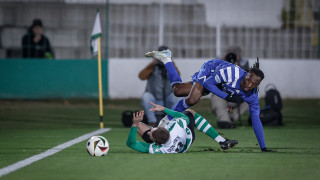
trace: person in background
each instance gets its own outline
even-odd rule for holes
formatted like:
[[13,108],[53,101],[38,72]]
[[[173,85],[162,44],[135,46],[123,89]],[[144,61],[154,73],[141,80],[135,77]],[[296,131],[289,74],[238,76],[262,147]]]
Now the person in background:
[[34,19],[32,24],[28,29],[28,30],[27,34],[23,36],[22,41],[22,54],[23,58],[44,58],[49,59],[54,58],[54,54],[50,44],[49,40],[43,33],[43,25],[41,20],[39,19]]
[[[224,56],[225,57],[224,60],[225,60],[236,65],[237,65],[247,72],[249,71],[249,64],[248,59],[242,57],[242,52],[240,47],[238,46],[233,46],[228,48]],[[232,54],[234,55],[229,55]]]
[[[168,78],[166,69],[163,63],[157,59],[153,59],[147,66],[140,71],[139,76],[140,80],[147,80],[147,84],[146,89],[141,98],[141,102],[144,110],[145,110],[149,125],[154,127],[157,126],[159,119],[158,121],[157,115],[161,116],[162,115],[148,110],[152,107],[149,103],[151,102],[168,107],[169,109],[173,107],[180,99],[174,95],[172,90],[170,81]],[[162,51],[168,49],[168,46],[160,46],[157,50]],[[177,71],[178,70],[174,63],[174,65]]]
[[[245,102],[241,104],[234,103],[232,102],[228,102],[224,99],[221,98],[216,95],[212,94],[210,98],[212,109],[215,114],[217,118],[217,124],[219,128],[234,128],[235,126],[234,122],[239,121],[241,115],[247,111],[249,110],[249,105]],[[227,51],[224,57],[224,60],[228,62],[236,65],[248,72],[249,70],[249,64],[247,59],[245,59],[241,58],[241,51],[240,47],[236,46],[232,47],[230,47]]]

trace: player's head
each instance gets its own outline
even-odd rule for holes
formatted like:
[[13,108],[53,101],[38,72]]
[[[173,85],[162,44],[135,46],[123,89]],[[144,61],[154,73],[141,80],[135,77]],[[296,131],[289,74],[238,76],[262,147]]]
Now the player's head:
[[150,139],[154,141],[157,144],[163,144],[167,142],[169,140],[170,134],[168,130],[162,127],[157,127],[159,128],[154,128],[151,130]]
[[247,73],[241,82],[241,88],[244,92],[248,92],[258,87],[261,81],[262,81],[261,77],[254,73],[256,72],[253,71],[251,71]]
[[257,56],[257,60],[249,70],[250,73],[254,73],[256,75],[261,78],[261,82],[264,78],[264,74],[259,68],[259,59]]
[[41,19],[34,19],[32,25],[31,24],[31,29],[34,34],[41,35],[43,34],[43,25]]
[[264,74],[259,68],[259,60],[257,57],[257,60],[254,65],[250,68],[248,73],[247,73],[245,77],[241,82],[241,87],[244,92],[248,92],[256,88],[258,88],[259,85],[264,78]]
[[261,82],[264,78],[264,74],[260,69],[256,68],[250,68],[249,73],[253,73],[257,76],[261,78]]

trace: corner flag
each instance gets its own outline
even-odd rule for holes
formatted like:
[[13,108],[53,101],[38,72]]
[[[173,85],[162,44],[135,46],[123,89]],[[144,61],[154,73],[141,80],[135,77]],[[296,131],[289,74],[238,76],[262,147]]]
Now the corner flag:
[[91,51],[94,57],[95,56],[98,54],[98,50],[100,47],[98,45],[98,37],[101,37],[102,36],[100,20],[100,15],[99,10],[96,15],[96,16],[92,32],[91,37]]
[[102,88],[101,61],[101,36],[102,36],[100,20],[100,14],[98,10],[97,12],[93,28],[91,36],[91,49],[93,56],[98,56],[98,73],[99,91],[99,100],[100,118],[100,128],[102,128],[104,127],[103,120],[103,97]]

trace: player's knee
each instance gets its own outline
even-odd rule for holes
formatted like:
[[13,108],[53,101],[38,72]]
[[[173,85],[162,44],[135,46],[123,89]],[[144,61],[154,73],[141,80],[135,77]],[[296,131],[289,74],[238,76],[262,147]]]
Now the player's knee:
[[198,103],[200,99],[201,98],[195,97],[187,97],[186,100],[187,105],[192,106]]
[[176,85],[175,85],[172,87],[174,95],[177,97],[181,97],[185,95],[182,94],[182,89],[178,84]]

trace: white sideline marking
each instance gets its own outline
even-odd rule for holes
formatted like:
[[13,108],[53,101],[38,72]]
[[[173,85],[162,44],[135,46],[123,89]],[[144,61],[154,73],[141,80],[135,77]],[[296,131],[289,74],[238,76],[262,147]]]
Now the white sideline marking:
[[29,165],[35,162],[44,158],[52,155],[75,144],[76,144],[89,138],[92,136],[99,134],[104,133],[110,130],[112,128],[103,128],[83,135],[79,137],[59,145],[48,150],[44,152],[33,156],[23,160],[17,162],[13,164],[6,167],[0,169],[0,177],[15,171],[19,169]]

